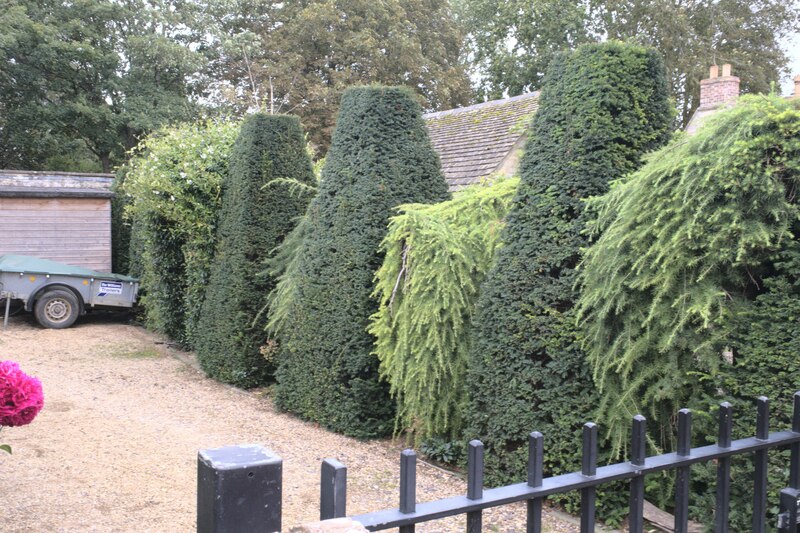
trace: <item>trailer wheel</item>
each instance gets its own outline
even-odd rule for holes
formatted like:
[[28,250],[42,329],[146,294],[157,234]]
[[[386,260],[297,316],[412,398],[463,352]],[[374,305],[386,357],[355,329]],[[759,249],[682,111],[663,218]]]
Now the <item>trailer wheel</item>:
[[78,318],[80,311],[79,303],[76,297],[71,291],[65,290],[53,290],[47,292],[38,299],[35,304],[35,316],[38,323],[45,328],[58,329],[66,328],[72,325]]

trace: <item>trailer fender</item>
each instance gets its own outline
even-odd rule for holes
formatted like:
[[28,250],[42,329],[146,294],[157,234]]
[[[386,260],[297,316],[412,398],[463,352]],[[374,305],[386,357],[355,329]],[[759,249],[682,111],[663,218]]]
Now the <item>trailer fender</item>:
[[80,313],[81,315],[85,314],[85,306],[83,298],[80,293],[68,285],[61,283],[51,283],[41,287],[32,297],[28,299],[25,306],[25,310],[29,312],[33,311],[35,303],[42,295],[51,290],[68,290],[74,294],[80,306]]

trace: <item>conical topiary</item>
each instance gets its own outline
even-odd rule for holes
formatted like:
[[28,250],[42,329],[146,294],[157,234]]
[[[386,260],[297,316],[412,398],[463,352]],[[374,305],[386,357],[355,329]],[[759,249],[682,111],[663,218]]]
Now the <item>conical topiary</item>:
[[306,208],[307,200],[293,193],[285,186],[264,186],[276,179],[287,178],[310,184],[315,183],[311,162],[306,150],[304,135],[298,117],[276,115],[256,114],[247,118],[233,147],[230,164],[229,178],[223,189],[223,199],[217,236],[217,248],[199,324],[197,353],[201,366],[208,375],[218,380],[244,387],[251,387],[264,383],[274,368],[259,351],[265,340],[264,327],[267,315],[263,311],[267,296],[274,286],[274,279],[263,273],[264,262],[292,229],[297,219]]
[[449,197],[437,156],[432,147],[415,96],[405,88],[383,87],[362,87],[348,90],[344,94],[331,148],[327,155],[318,195],[309,206],[307,235],[300,249],[296,283],[298,296],[284,323],[279,339],[282,346],[278,363],[276,400],[279,406],[345,434],[362,437],[384,434],[391,429],[394,409],[386,384],[379,382],[377,357],[373,353],[374,338],[366,332],[370,317],[377,309],[377,301],[371,297],[374,275],[383,260],[379,249],[394,207],[409,202],[429,203],[443,200]]
[[525,440],[530,431],[540,431],[547,437],[548,469],[552,472],[575,468],[579,457],[580,427],[596,403],[596,395],[575,322],[575,269],[588,240],[585,234],[584,198],[606,192],[610,181],[636,169],[642,162],[642,156],[668,140],[672,115],[663,63],[655,50],[613,42],[581,46],[574,53],[556,58],[549,69],[521,164],[521,184],[508,217],[497,262],[486,278],[476,311],[468,389],[472,395],[468,413],[470,437],[480,438],[492,451],[486,457],[490,481],[506,481],[524,476],[527,455]]

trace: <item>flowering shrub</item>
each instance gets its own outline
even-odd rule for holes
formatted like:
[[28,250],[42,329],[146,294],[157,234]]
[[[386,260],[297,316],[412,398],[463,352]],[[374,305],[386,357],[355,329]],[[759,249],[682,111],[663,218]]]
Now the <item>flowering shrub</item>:
[[[42,387],[40,379],[28,375],[21,370],[18,364],[12,361],[0,361],[0,429],[4,426],[20,426],[30,424],[43,407],[44,399]],[[0,445],[0,448],[10,453],[12,449],[7,445]]]

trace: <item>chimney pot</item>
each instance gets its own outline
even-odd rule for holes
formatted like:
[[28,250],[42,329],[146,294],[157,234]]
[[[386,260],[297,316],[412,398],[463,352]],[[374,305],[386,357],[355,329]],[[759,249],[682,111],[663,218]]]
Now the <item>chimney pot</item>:
[[[710,67],[710,77],[700,81],[700,108],[707,109],[712,109],[721,105],[735,102],[739,95],[739,90],[740,78],[731,75],[731,64],[724,64],[722,68],[723,77],[719,77],[719,67],[716,65]],[[795,92],[800,92],[797,88]]]

